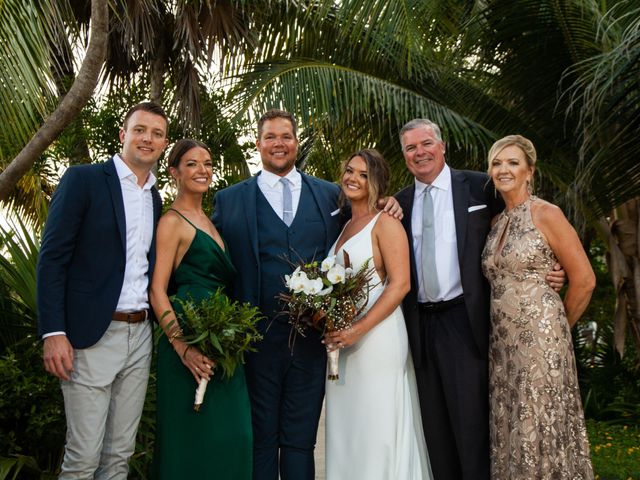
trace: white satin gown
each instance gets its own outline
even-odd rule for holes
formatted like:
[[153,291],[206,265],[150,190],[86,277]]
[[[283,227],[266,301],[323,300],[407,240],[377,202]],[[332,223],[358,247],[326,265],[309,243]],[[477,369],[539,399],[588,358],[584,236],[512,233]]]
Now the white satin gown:
[[[400,306],[392,314],[373,328],[354,345],[340,351],[339,364],[339,380],[326,380],[326,480],[430,480],[432,476],[422,426],[413,363],[410,355],[404,318]],[[359,232],[347,241],[336,254],[334,243],[329,255],[337,254],[336,262],[344,265],[344,252],[348,253],[352,268],[357,271],[367,259],[373,268],[372,230],[380,214],[378,214]],[[373,305],[385,288],[376,271],[371,281],[371,289],[365,312]]]

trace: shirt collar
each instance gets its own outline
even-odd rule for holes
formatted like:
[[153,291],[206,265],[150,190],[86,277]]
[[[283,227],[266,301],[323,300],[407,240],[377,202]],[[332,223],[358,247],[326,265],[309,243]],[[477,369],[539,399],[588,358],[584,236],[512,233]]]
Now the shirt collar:
[[[118,153],[113,156],[114,163],[118,177],[121,181],[125,179],[128,179],[137,185],[137,177],[132,171],[129,167],[119,155]],[[150,171],[144,186],[141,188],[145,189],[149,189],[156,183],[156,178],[152,172]]]
[[[266,183],[271,189],[276,188],[280,181],[282,177],[274,173],[262,169],[260,176],[262,181]],[[302,179],[300,172],[294,167],[288,174],[283,177],[286,178],[291,182],[293,187],[300,187]]]
[[[451,189],[451,172],[449,166],[445,163],[443,169],[433,182],[431,184],[435,189],[447,191]],[[421,195],[424,191],[429,185],[420,181],[415,177],[415,191],[416,195]]]

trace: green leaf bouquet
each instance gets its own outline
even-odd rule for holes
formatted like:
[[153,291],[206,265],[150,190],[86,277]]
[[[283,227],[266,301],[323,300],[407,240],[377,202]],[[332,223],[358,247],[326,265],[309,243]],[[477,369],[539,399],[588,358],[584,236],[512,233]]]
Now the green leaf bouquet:
[[[186,343],[197,347],[202,353],[215,362],[217,367],[222,368],[223,378],[230,378],[239,364],[244,363],[244,353],[256,351],[254,344],[263,339],[256,327],[257,323],[263,318],[257,307],[253,307],[248,303],[240,303],[232,300],[223,293],[219,288],[215,293],[199,302],[190,299],[184,300],[173,297],[172,301],[180,303],[183,312],[175,312],[185,332],[179,338]],[[203,379],[198,387],[194,409],[197,411],[202,403],[206,389],[207,381]]]

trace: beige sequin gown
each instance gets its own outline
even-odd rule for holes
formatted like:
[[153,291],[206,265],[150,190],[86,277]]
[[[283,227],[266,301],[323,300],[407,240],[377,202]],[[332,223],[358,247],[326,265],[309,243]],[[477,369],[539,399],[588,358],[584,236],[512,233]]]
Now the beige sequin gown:
[[554,479],[594,479],[589,454],[589,448],[579,390],[570,330],[561,298],[545,281],[546,274],[556,262],[555,255],[532,221],[530,207],[536,197],[532,197],[524,203],[501,215],[488,236],[482,258],[483,270],[491,285],[491,331],[489,348],[491,475],[495,480]]

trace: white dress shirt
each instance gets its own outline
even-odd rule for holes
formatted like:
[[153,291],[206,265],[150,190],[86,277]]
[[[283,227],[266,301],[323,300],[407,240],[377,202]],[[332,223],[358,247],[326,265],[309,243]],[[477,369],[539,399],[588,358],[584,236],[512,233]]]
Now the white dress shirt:
[[126,230],[126,259],[124,280],[116,311],[137,311],[148,307],[149,265],[148,256],[153,235],[153,201],[151,189],[157,180],[151,171],[143,187],[138,186],[136,176],[117,153],[114,157],[115,166],[120,181],[124,203]]
[[415,190],[411,220],[412,224],[412,240],[419,286],[418,297],[418,302],[432,302],[448,300],[455,298],[463,293],[458,259],[456,231],[451,183],[451,171],[447,164],[432,184],[431,194],[434,204],[435,246],[436,266],[439,292],[437,298],[427,298],[424,289],[422,275],[422,256],[421,252],[423,200],[428,185],[415,179]]
[[[257,178],[258,186],[268,202],[280,219],[283,219],[283,186],[280,180],[282,177],[266,170],[263,170]],[[290,186],[292,197],[292,202],[293,218],[295,218],[300,199],[302,184],[302,176],[294,167],[285,177],[290,181]]]

